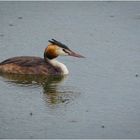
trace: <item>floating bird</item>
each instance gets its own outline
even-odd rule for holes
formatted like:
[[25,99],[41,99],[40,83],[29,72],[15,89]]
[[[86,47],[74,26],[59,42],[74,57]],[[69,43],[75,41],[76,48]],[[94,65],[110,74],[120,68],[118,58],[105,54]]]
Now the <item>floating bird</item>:
[[43,75],[67,75],[69,72],[66,66],[55,59],[60,55],[63,56],[72,56],[82,58],[84,58],[85,57],[81,55],[76,53],[71,50],[64,44],[54,39],[53,39],[48,41],[50,42],[49,45],[45,49],[44,54],[44,58],[37,57],[33,56],[23,56],[15,57],[7,59],[0,63],[0,72],[3,73],[7,73],[22,74],[26,74]]

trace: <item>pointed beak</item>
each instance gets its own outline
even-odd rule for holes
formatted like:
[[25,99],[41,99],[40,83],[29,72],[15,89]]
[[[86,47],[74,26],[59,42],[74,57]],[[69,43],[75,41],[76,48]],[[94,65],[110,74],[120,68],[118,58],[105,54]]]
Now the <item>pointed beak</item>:
[[71,52],[70,54],[69,52],[69,56],[71,56],[81,58],[85,58],[85,57],[79,54],[72,51]]

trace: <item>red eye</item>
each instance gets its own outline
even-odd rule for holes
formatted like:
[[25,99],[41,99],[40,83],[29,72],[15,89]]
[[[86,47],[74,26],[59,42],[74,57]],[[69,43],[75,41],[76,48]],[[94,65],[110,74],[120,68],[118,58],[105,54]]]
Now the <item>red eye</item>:
[[68,50],[64,49],[62,50],[69,55],[70,55],[70,52]]
[[69,53],[64,49],[63,50],[65,53]]

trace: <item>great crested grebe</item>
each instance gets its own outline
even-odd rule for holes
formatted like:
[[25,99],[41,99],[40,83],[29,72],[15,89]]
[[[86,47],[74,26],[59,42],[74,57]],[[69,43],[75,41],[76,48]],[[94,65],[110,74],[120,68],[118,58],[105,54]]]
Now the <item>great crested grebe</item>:
[[59,55],[66,56],[72,56],[82,58],[84,58],[85,57],[81,55],[76,53],[69,49],[66,45],[61,43],[62,42],[57,41],[54,39],[48,41],[50,42],[50,43],[46,49],[45,48],[44,54],[44,58],[28,56],[25,56],[15,57],[7,59],[0,63],[0,72],[2,73],[6,73],[23,74],[27,74],[44,75],[65,75],[69,73],[69,72],[66,66],[62,63],[58,62],[55,58],[59,56]]

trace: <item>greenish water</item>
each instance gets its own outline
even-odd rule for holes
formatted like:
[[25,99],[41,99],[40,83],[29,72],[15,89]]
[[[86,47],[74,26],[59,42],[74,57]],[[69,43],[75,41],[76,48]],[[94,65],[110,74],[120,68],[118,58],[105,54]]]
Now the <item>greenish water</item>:
[[69,76],[59,77],[45,77],[41,76],[0,74],[0,138],[61,138],[136,138],[140,138],[140,68],[140,37],[140,2],[0,2],[0,59],[1,61],[10,57],[17,56],[38,56],[43,57],[43,53],[49,39],[54,38],[68,45],[69,48],[85,56],[85,59],[78,59],[70,57],[58,57],[59,61],[63,62],[68,68],[70,72]]

